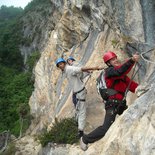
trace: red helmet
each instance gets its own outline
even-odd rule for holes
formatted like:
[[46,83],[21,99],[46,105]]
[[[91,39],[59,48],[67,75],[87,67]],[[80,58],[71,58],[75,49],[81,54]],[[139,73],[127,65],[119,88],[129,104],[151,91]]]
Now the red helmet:
[[117,59],[117,55],[114,53],[115,52],[110,51],[106,52],[103,56],[103,59],[105,63],[107,62],[111,59],[116,57]]

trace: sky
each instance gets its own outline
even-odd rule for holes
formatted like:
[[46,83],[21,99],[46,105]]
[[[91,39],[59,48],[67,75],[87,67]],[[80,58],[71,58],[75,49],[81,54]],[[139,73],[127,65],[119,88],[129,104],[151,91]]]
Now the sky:
[[9,6],[20,7],[24,8],[31,0],[0,0],[0,6],[4,5]]

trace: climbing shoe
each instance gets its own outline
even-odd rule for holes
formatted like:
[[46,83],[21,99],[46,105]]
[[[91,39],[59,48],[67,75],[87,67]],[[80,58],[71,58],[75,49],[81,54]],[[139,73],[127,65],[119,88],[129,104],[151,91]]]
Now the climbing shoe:
[[81,138],[83,135],[83,131],[79,130],[78,131],[78,138]]
[[80,139],[80,148],[84,151],[86,151],[88,149],[88,145],[84,143],[82,137]]

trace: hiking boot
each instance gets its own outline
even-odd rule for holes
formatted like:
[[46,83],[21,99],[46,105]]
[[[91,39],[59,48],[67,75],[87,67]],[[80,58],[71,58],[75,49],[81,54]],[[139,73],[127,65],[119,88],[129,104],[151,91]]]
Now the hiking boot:
[[81,138],[83,135],[83,131],[79,130],[78,131],[78,138]]
[[84,143],[82,137],[80,139],[80,148],[84,151],[86,151],[88,149],[88,145]]

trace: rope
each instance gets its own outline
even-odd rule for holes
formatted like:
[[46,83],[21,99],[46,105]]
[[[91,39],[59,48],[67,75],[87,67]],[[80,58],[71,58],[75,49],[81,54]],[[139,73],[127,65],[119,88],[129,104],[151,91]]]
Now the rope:
[[126,89],[123,100],[125,100],[128,92],[129,91],[129,87],[130,87],[132,81],[138,72],[141,66],[142,65],[138,66],[138,68],[136,72],[135,70],[137,63],[136,63],[134,67],[134,71],[133,72],[129,83]]
[[[92,73],[90,73],[87,78],[84,84],[86,87],[86,85],[88,82],[92,75]],[[85,76],[85,78],[86,78],[86,77]]]

